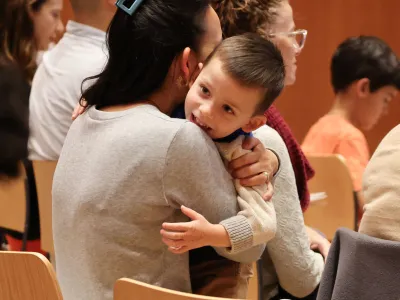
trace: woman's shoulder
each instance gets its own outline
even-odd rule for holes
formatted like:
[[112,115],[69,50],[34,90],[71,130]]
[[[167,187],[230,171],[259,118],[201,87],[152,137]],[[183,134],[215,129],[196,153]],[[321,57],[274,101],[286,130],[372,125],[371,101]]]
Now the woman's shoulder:
[[161,135],[169,133],[173,133],[174,137],[172,142],[176,142],[187,143],[191,145],[198,146],[207,142],[213,143],[212,141],[208,136],[203,130],[193,123],[185,119],[173,118],[149,106],[144,108],[147,115],[152,117],[154,122],[153,123],[154,126]]
[[181,122],[179,127],[176,132],[175,136],[172,142],[175,145],[183,146],[186,150],[198,152],[206,151],[210,150],[218,152],[217,151],[215,144],[211,138],[200,128],[196,125],[189,121],[185,121]]

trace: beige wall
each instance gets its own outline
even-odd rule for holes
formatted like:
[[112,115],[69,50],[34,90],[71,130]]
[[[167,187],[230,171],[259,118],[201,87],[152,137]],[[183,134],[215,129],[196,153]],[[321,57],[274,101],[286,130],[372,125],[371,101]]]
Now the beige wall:
[[[400,35],[398,31],[400,20],[399,16],[400,6],[400,0],[291,0],[294,10],[297,27],[308,29],[309,33],[306,45],[301,55],[298,59],[298,79],[295,85],[287,89],[281,98],[277,101],[277,105],[288,122],[297,138],[301,141],[304,137],[309,127],[330,108],[333,97],[330,85],[329,70],[330,58],[338,44],[346,38],[352,35],[365,34],[377,35],[385,40],[394,48],[396,52],[400,53]],[[367,134],[368,141],[373,150],[386,133],[400,121],[400,111],[399,98],[391,103],[389,115],[381,121],[375,129]],[[72,15],[69,1],[64,0],[65,8],[63,15],[64,20],[70,19]]]

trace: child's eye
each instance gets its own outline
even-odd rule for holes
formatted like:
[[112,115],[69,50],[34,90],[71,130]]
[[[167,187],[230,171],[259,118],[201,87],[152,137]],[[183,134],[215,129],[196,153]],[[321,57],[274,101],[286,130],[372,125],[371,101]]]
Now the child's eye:
[[203,86],[200,86],[200,89],[203,94],[209,96],[210,94],[209,90],[207,90],[209,89]]
[[52,16],[56,19],[58,19],[60,16],[60,12],[56,11],[52,11]]
[[230,114],[234,114],[234,113],[230,106],[228,105],[223,105],[223,107],[224,111]]

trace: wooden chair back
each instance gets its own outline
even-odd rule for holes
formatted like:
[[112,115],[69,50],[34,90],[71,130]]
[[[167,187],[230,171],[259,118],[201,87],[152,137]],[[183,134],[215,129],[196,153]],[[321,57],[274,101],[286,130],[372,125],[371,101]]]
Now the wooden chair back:
[[309,208],[304,214],[305,222],[308,226],[312,227],[324,233],[330,241],[332,240],[338,227],[345,227],[354,230],[356,222],[356,214],[355,203],[352,180],[344,158],[339,155],[319,155],[317,156],[306,156],[315,170],[315,177],[309,181],[309,188],[311,195],[311,202]]
[[25,169],[21,163],[21,174],[17,179],[3,180],[0,181],[0,227],[13,230],[20,232],[24,232],[26,223],[26,215],[27,211],[26,206],[27,202],[26,197],[26,176]]
[[114,288],[114,300],[224,300],[222,299],[229,300],[226,298],[220,298],[203,296],[180,292],[159,287],[148,284],[134,280],[125,278],[122,278],[117,281]]
[[42,255],[38,253],[24,252],[18,252],[4,251],[0,253],[0,299],[5,300],[62,300],[61,291],[57,282],[55,273],[49,261]]
[[254,300],[259,300],[259,280],[257,267],[257,263],[253,263],[253,276],[250,280],[249,283],[247,299]]

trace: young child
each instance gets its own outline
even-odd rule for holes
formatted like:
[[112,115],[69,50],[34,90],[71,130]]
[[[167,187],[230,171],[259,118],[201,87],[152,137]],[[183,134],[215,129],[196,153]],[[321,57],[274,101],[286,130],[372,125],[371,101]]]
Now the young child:
[[[196,80],[190,84],[190,89],[185,102],[185,112],[186,118],[200,127],[214,140],[222,156],[226,161],[230,161],[241,156],[247,152],[242,149],[242,143],[245,136],[266,123],[264,113],[280,93],[284,83],[284,64],[279,50],[270,42],[254,34],[246,34],[224,40],[209,57]],[[200,215],[188,208],[182,208],[183,212],[195,221],[175,224],[164,223],[162,233],[165,243],[170,246],[171,252],[180,253],[203,246],[228,247],[227,251],[238,252],[267,242],[274,237],[276,229],[276,219],[273,204],[263,200],[262,195],[267,191],[267,185],[246,188],[240,185],[239,181],[235,179],[235,184],[238,194],[238,202],[241,210],[237,216],[223,221],[219,225],[210,224]],[[248,234],[237,237],[230,229],[230,224],[240,222],[247,230]]]
[[[190,83],[190,89],[186,98],[184,108],[174,114],[175,117],[184,117],[200,127],[215,141],[223,159],[227,162],[244,155],[247,151],[242,148],[243,138],[267,122],[264,113],[280,93],[284,85],[285,69],[282,57],[278,49],[270,42],[255,34],[246,34],[225,39],[209,57],[196,80]],[[246,188],[240,185],[239,180],[234,180],[240,211],[237,215],[218,224],[210,224],[203,216],[188,208],[182,206],[182,211],[193,221],[185,223],[164,223],[161,232],[164,241],[169,247],[170,251],[177,254],[205,246],[213,246],[219,254],[225,251],[239,252],[257,245],[265,244],[275,236],[276,228],[276,217],[272,202],[264,200],[262,196],[267,192],[267,185]],[[252,274],[251,265],[243,264],[234,269],[223,261],[217,259],[200,264],[191,263],[192,288],[195,293],[224,297],[246,298],[248,281]],[[235,230],[239,222],[243,229],[239,233]],[[235,228],[230,224],[236,224]]]
[[386,43],[377,37],[369,36],[360,36],[347,39],[340,45],[333,56],[331,64],[331,80],[335,95],[335,99],[332,109],[312,126],[305,138],[302,147],[306,154],[340,154],[345,158],[353,180],[354,189],[357,194],[360,219],[364,203],[361,192],[362,176],[370,157],[367,141],[362,131],[367,131],[373,128],[381,117],[387,113],[389,103],[396,95],[400,88],[399,65],[398,57]]

